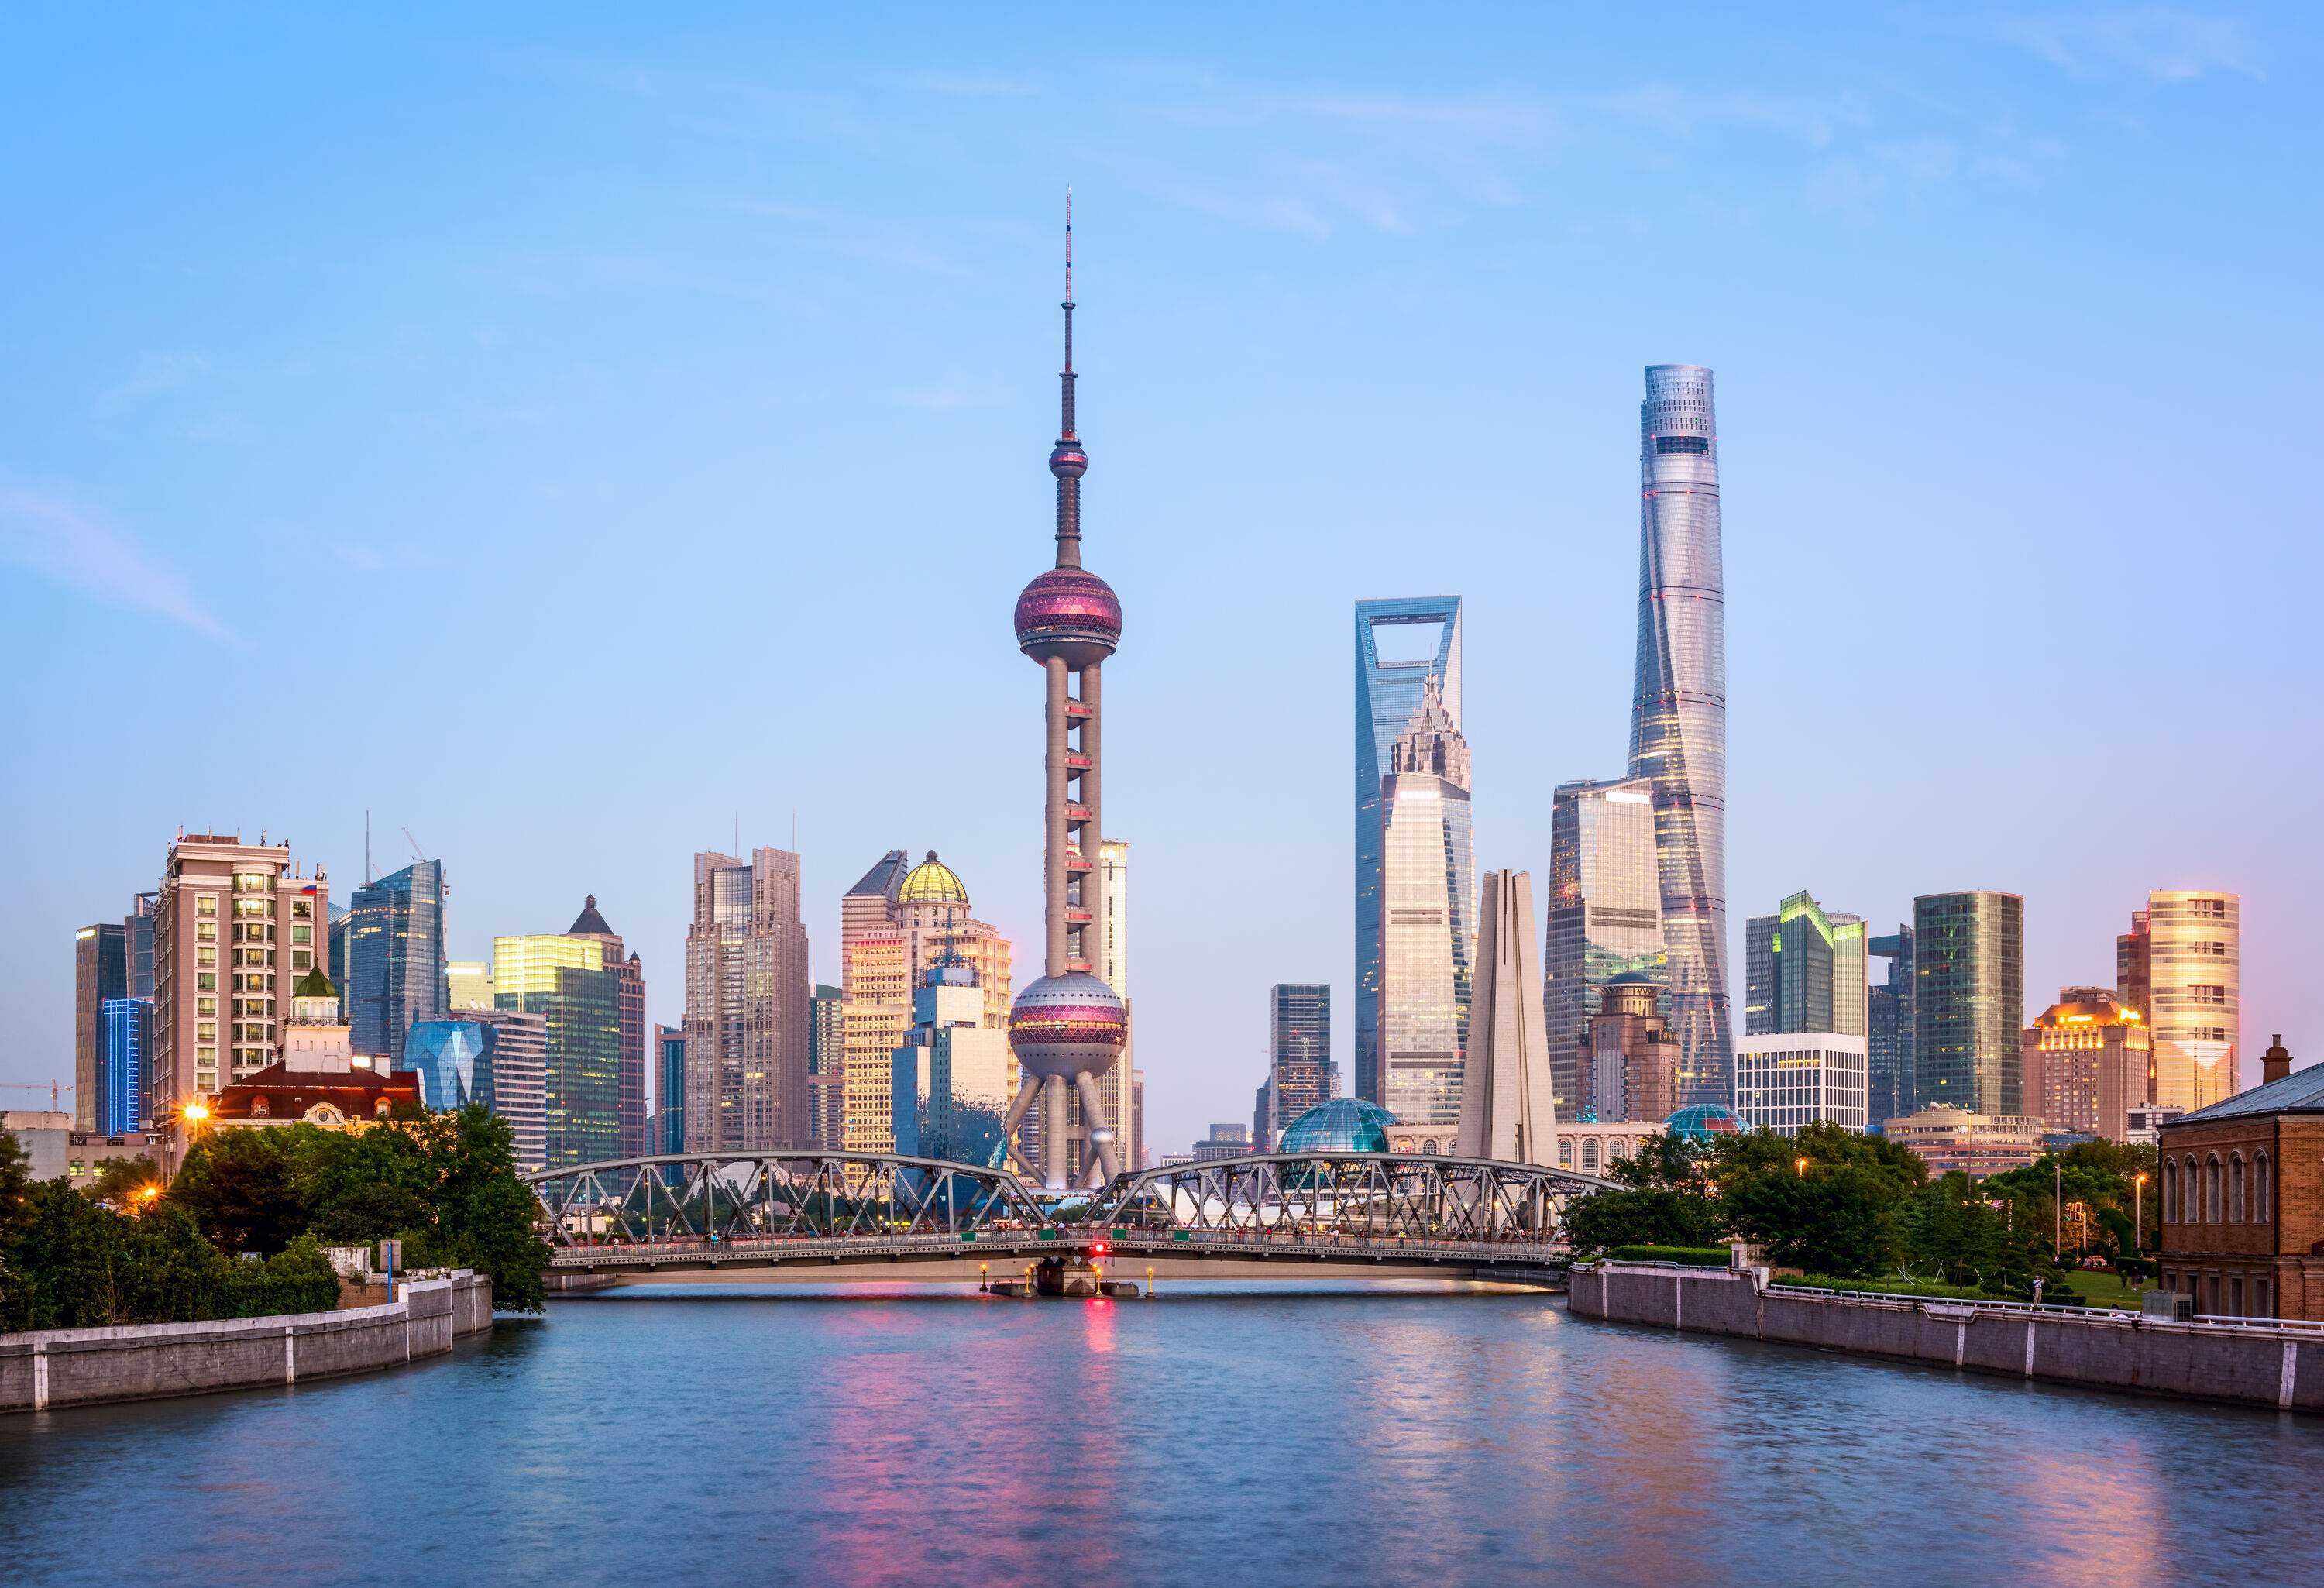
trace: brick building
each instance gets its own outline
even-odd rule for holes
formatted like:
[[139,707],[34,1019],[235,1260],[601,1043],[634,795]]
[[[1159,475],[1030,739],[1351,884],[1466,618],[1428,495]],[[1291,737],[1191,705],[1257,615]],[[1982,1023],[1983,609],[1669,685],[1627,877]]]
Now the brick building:
[[2263,1058],[2263,1085],[2160,1126],[2163,1281],[2166,1288],[2193,1295],[2198,1314],[2324,1321],[2324,1065],[2292,1074],[2280,1035]]

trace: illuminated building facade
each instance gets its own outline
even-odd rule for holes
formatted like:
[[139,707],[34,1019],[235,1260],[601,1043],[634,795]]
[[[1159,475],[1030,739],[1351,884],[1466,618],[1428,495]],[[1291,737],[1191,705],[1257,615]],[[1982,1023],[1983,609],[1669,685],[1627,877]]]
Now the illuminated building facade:
[[153,1002],[151,998],[117,997],[105,999],[99,1007],[97,1072],[102,1085],[94,1134],[118,1136],[143,1130],[144,1066],[151,1051]]
[[1736,1042],[1736,1112],[1748,1129],[1765,1128],[1789,1138],[1809,1123],[1824,1122],[1860,1134],[1867,1129],[1867,1039],[1863,1035],[1820,1031],[1781,1031],[1739,1038]]
[[2088,1135],[2120,1142],[2131,1140],[2132,1114],[2152,1103],[2153,1050],[2148,1031],[2139,1013],[2117,1002],[2111,988],[2061,987],[2058,1000],[2021,1033],[2024,1112],[2043,1120],[2050,1132]]
[[2146,1017],[2153,1048],[2156,1080],[2153,1103],[2195,1112],[2239,1092],[2238,1060],[2240,1025],[2240,900],[2235,892],[2172,890],[2151,892],[2145,914],[2149,924],[2151,983]]
[[1682,1047],[1682,1087],[1689,1101],[1724,1104],[1731,1094],[1731,1039],[1725,925],[1726,692],[1719,454],[1712,372],[1699,365],[1649,365],[1640,418],[1642,481],[1639,615],[1628,774],[1653,784],[1671,1022]]
[[1380,792],[1381,873],[1376,1035],[1381,1093],[1377,1101],[1406,1126],[1448,1143],[1458,1130],[1476,939],[1475,877],[1470,798],[1471,756],[1433,674],[1424,680],[1422,701],[1395,745]]
[[1746,923],[1746,1033],[1828,1032],[1859,1038],[1867,1037],[1867,938],[1860,917],[1825,910],[1804,891],[1784,899],[1776,915],[1751,918]]
[[1433,679],[1443,711],[1457,731],[1462,722],[1462,603],[1457,596],[1367,600],[1355,605],[1355,981],[1354,1094],[1378,1103],[1384,1100],[1379,1020],[1383,955],[1384,821],[1382,793],[1397,743],[1422,704],[1424,689]]
[[1659,982],[1666,964],[1652,785],[1650,780],[1572,780],[1558,786],[1554,793],[1548,910],[1543,967],[1545,1020],[1550,1047],[1554,1103],[1562,1117],[1571,1117],[1581,1106],[1575,1057],[1605,983],[1616,976],[1640,972]]
[[651,1150],[648,1100],[649,1043],[646,1013],[646,986],[640,956],[626,949],[622,937],[613,932],[599,910],[595,894],[590,894],[567,935],[595,940],[603,946],[605,966],[618,976],[621,1029],[619,1129],[623,1156],[641,1155]]
[[75,943],[74,1032],[75,1130],[87,1133],[99,1131],[99,1120],[112,1112],[102,1058],[104,1007],[108,1001],[127,997],[124,928],[119,924],[106,922],[78,928]]
[[707,851],[694,855],[693,914],[687,938],[685,1119],[687,1151],[808,1148],[814,1138],[808,1085],[810,1026],[808,941],[801,917],[801,870],[797,853],[760,846],[747,859]]
[[2020,895],[1978,891],[1916,897],[1914,919],[1915,1085],[1921,1107],[1943,1106],[1996,1117],[2024,1116],[2021,1031],[2024,1026],[2024,905]]
[[1912,1112],[1915,1104],[1914,971],[1913,930],[1906,922],[1895,933],[1866,939],[1868,955],[1887,961],[1883,984],[1867,988],[1868,1119],[1875,1128],[1886,1119]]
[[545,1168],[604,1160],[622,1157],[620,1124],[621,973],[606,965],[603,942],[559,934],[495,937],[493,979],[500,1009],[542,1017],[544,1039],[543,1098]]

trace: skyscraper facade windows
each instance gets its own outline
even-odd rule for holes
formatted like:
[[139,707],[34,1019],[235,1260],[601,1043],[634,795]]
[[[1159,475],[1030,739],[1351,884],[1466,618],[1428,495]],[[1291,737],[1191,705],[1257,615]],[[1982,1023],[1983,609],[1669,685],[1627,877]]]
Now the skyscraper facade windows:
[[2147,1022],[2153,1049],[2156,1104],[2196,1110],[2233,1095],[2241,1089],[2237,1072],[2240,1023],[2240,901],[2237,894],[2218,891],[2173,890],[2151,892],[2147,909],[2151,965]]
[[122,924],[105,922],[79,928],[75,935],[75,1129],[87,1133],[102,1130],[101,1119],[109,1112],[106,1076],[102,1060],[104,1010],[107,1002],[127,996],[125,932]]
[[103,1079],[95,1133],[116,1136],[143,1130],[144,1071],[152,1040],[152,999],[113,996],[100,1004],[98,1070]]
[[[1268,994],[1270,1057],[1268,1116],[1268,1133],[1271,1138],[1309,1109],[1331,1099],[1336,1090],[1331,1045],[1329,984],[1278,983]],[[1269,1150],[1272,1142],[1254,1140],[1258,1150]]]
[[1641,589],[1628,774],[1652,781],[1667,963],[1668,1013],[1682,1049],[1681,1087],[1689,1102],[1724,1104],[1731,1093],[1731,1027],[1728,1004],[1724,854],[1726,712],[1719,465],[1712,374],[1699,365],[1649,365],[1641,412]]
[[1578,1090],[1576,1057],[1605,984],[1615,977],[1641,972],[1659,984],[1666,964],[1651,782],[1647,780],[1575,780],[1559,785],[1554,793],[1547,928],[1544,951],[1544,1004],[1555,1105],[1562,1119],[1572,1119],[1585,1104]]
[[1434,679],[1443,710],[1457,732],[1462,723],[1462,620],[1459,596],[1369,600],[1355,604],[1355,894],[1356,927],[1354,1084],[1358,1094],[1380,1103],[1384,1095],[1379,1031],[1383,945],[1383,781],[1390,772],[1395,746],[1421,706],[1425,684]]
[[1912,1113],[1915,1108],[1913,930],[1909,924],[1900,924],[1896,933],[1867,939],[1868,955],[1887,960],[1884,983],[1868,989],[1867,1017],[1868,1066],[1868,1127],[1877,1127],[1891,1118]]
[[2021,1034],[2024,1024],[2024,906],[2020,895],[1980,891],[1917,897],[1914,919],[1915,1085],[1921,1106],[1943,1105],[1987,1115],[2024,1115]]
[[621,1005],[619,973],[605,967],[602,943],[562,934],[498,937],[494,940],[493,979],[496,1002],[503,1010],[539,1015],[544,1021],[544,1162],[549,1168],[621,1157],[620,1108]]
[[1422,700],[1395,745],[1379,803],[1382,839],[1377,1036],[1382,1103],[1403,1125],[1442,1132],[1445,1140],[1458,1129],[1476,937],[1475,876],[1469,791],[1470,753],[1433,675],[1425,679]]
[[1862,1036],[1804,1030],[1744,1036],[1736,1047],[1737,1083],[1735,1110],[1748,1129],[1766,1129],[1786,1138],[1806,1125],[1822,1122],[1859,1134],[1867,1129],[1867,1041]]
[[[346,919],[346,974],[337,983],[346,1008],[355,1053],[390,1056],[401,1069],[405,1036],[412,1022],[442,1019],[450,1009],[445,973],[444,882],[440,862],[423,860],[352,891]],[[308,942],[314,937],[311,923],[298,923],[292,936],[304,931]]]
[[800,862],[792,852],[761,847],[748,859],[706,852],[694,856],[694,917],[687,934],[685,1086],[687,1150],[806,1148],[813,1144],[814,1126],[808,1093],[809,999],[808,945],[800,913]]
[[1776,915],[1751,918],[1746,925],[1746,1035],[1784,1032],[1830,1032],[1858,1038],[1867,1036],[1866,937],[1860,917],[1824,909],[1804,891],[1784,899]]

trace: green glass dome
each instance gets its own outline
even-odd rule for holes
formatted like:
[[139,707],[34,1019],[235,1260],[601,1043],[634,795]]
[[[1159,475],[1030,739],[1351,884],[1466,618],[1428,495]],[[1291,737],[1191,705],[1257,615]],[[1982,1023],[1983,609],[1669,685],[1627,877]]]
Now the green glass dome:
[[1370,1101],[1354,1097],[1340,1097],[1314,1105],[1299,1115],[1285,1131],[1277,1150],[1286,1153],[1336,1151],[1367,1153],[1389,1151],[1387,1131],[1396,1123],[1393,1114]]

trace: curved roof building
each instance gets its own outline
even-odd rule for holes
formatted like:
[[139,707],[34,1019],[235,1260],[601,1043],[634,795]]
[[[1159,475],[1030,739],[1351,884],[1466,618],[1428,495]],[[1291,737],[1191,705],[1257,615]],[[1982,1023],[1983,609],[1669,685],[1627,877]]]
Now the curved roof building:
[[1393,1115],[1379,1105],[1362,1098],[1349,1096],[1329,1100],[1306,1110],[1286,1129],[1277,1150],[1286,1153],[1333,1151],[1370,1153],[1389,1151],[1387,1130],[1396,1122]]
[[901,881],[895,900],[899,905],[948,905],[966,909],[971,901],[964,885],[956,873],[939,861],[936,852],[930,849],[922,863],[913,868]]

